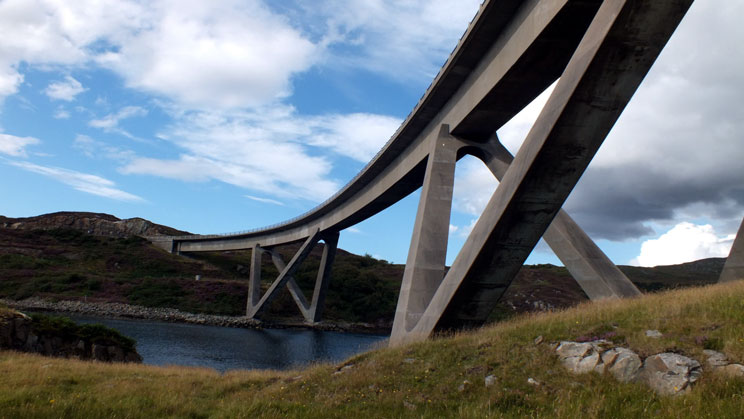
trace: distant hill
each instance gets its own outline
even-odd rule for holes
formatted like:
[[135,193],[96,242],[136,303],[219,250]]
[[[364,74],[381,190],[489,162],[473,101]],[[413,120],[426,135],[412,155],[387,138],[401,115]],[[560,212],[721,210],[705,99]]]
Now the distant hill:
[[185,235],[190,233],[154,223],[141,218],[120,219],[112,215],[99,213],[77,212],[58,212],[39,216],[23,218],[11,218],[0,216],[0,227],[9,229],[22,230],[39,230],[72,229],[96,236],[124,238],[136,235],[148,236],[167,235]]
[[[0,298],[20,299],[36,296],[43,298],[127,303],[155,307],[170,307],[193,312],[235,315],[244,315],[251,256],[250,250],[173,255],[152,245],[138,235],[179,235],[188,233],[139,218],[121,220],[111,215],[80,212],[61,212],[26,218],[0,217]],[[373,258],[368,255],[360,256],[338,249],[326,302],[326,319],[374,323],[381,327],[390,327],[393,317],[404,266]],[[493,321],[516,313],[568,307],[586,300],[586,296],[564,267],[549,265],[529,265],[522,268],[492,316]],[[726,259],[707,259],[680,265],[645,268],[625,266],[620,267],[641,290],[651,291],[716,282]],[[322,249],[316,248],[294,276],[307,296],[311,295]],[[297,318],[299,313],[287,291],[283,292],[270,309],[269,316],[281,318]],[[267,288],[278,273],[265,253],[262,268],[263,287]],[[299,244],[291,244],[277,248],[287,261],[297,251]]]

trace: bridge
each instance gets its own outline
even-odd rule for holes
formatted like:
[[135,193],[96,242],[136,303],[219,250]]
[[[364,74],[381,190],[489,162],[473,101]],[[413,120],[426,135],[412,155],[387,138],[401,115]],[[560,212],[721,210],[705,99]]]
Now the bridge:
[[[486,0],[429,88],[390,140],[355,178],[328,200],[301,216],[273,226],[235,234],[150,238],[173,253],[252,249],[247,310],[248,317],[262,318],[270,302],[286,287],[308,323],[319,321],[340,232],[382,211],[420,188],[420,198],[391,336],[392,346],[423,339],[440,330],[482,325],[542,236],[591,299],[633,297],[640,292],[561,207],[691,4],[691,0]],[[456,162],[465,155],[473,155],[485,163],[500,183],[449,270],[445,266],[446,251]],[[555,81],[555,88],[515,157],[500,142],[495,132]],[[311,251],[322,242],[323,252],[312,297],[307,298],[292,276]],[[267,290],[261,290],[261,258],[268,251],[279,273]],[[302,245],[288,262],[273,247],[298,241]],[[730,258],[725,272],[741,272],[744,258]],[[739,238],[734,248],[744,246]]]

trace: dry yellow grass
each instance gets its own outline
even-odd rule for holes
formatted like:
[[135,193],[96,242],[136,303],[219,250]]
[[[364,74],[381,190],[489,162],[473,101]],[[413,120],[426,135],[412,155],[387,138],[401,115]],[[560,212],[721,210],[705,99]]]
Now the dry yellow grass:
[[[659,397],[641,384],[620,384],[610,377],[596,374],[572,376],[559,365],[547,342],[613,332],[613,339],[643,354],[674,350],[702,361],[702,351],[706,345],[716,346],[737,363],[744,360],[744,282],[649,295],[633,300],[590,303],[564,311],[526,316],[473,332],[462,333],[400,348],[375,350],[346,361],[354,367],[335,375],[339,365],[318,365],[298,371],[235,371],[222,375],[207,369],[173,367],[163,368],[135,365],[114,365],[47,358],[11,352],[0,352],[0,417],[315,417],[319,418],[406,417],[676,417],[744,417],[744,380],[715,375],[707,370],[692,392],[680,397]],[[660,340],[645,337],[646,329],[659,329],[664,335]],[[489,388],[484,385],[484,376],[495,375],[497,384]],[[471,383],[463,392],[457,390],[465,379]],[[536,345],[533,341],[540,334],[547,343]],[[528,377],[542,383],[538,387],[527,383]]]

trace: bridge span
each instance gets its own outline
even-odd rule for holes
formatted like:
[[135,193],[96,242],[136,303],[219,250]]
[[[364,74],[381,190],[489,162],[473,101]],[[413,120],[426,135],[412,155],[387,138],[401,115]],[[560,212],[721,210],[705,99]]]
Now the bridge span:
[[[385,146],[352,181],[325,202],[301,216],[277,225],[238,234],[150,238],[173,253],[252,249],[252,265],[246,315],[259,318],[277,293],[287,288],[308,322],[318,322],[340,232],[382,211],[421,187],[421,194],[391,337],[391,345],[424,339],[437,330],[482,325],[540,238],[544,238],[591,299],[629,297],[640,293],[561,207],[691,4],[691,0],[486,0],[423,97]],[[444,269],[456,162],[466,154],[482,159],[500,183],[449,270]],[[515,157],[502,146],[495,132],[556,80],[556,87]],[[314,247],[323,241],[324,248],[313,296],[308,300],[294,281],[293,274]],[[267,290],[261,290],[260,265],[262,252],[269,252],[280,273]],[[287,262],[271,247],[301,241],[301,249]]]

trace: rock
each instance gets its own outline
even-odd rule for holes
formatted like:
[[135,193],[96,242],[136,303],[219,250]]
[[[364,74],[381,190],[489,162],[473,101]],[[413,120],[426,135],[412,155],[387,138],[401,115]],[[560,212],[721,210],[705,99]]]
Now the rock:
[[701,374],[701,366],[696,360],[674,353],[662,353],[655,355],[649,356],[644,362],[639,378],[648,385],[656,392],[663,395],[674,395],[689,391],[690,387],[698,380]]
[[354,367],[354,364],[349,364],[342,367],[333,373],[333,375],[339,375],[344,373],[348,371]]
[[744,365],[740,364],[729,364],[719,369],[722,372],[727,375],[737,377],[744,377]]
[[471,382],[468,380],[464,380],[458,387],[458,392],[462,392],[461,393],[465,391],[471,386]]
[[404,407],[410,410],[415,410],[416,408],[415,404],[412,403],[405,400],[403,402]]
[[92,358],[100,361],[104,361],[108,360],[108,348],[105,346],[96,344],[92,344],[91,352]]
[[618,381],[625,382],[634,381],[637,377],[642,364],[640,357],[634,352],[626,348],[617,347],[609,350],[602,354],[602,361],[604,365],[604,370],[612,374]]
[[597,341],[580,343],[576,342],[564,341],[555,349],[563,366],[573,373],[578,374],[594,371],[602,373],[604,369],[604,365],[602,362],[601,355],[611,343],[607,341],[601,340]]
[[704,350],[703,353],[707,358],[706,362],[708,366],[714,369],[728,365],[729,363],[726,355],[720,352],[712,350]]
[[556,349],[557,353],[560,358],[571,358],[575,357],[582,358],[587,354],[593,349],[592,345],[589,343],[582,343],[567,341],[561,341],[559,345]]
[[530,376],[527,380],[527,383],[534,386],[540,386],[541,384],[540,382],[531,377]]
[[18,317],[13,320],[14,326],[14,330],[15,338],[17,341],[22,343],[27,341],[30,330],[30,320]]
[[534,339],[534,344],[537,345],[538,345],[543,342],[543,336],[541,335]]
[[416,360],[413,358],[405,358],[404,360],[403,358],[403,363],[409,364],[413,364]]
[[664,335],[662,333],[657,330],[646,330],[645,334],[647,337],[654,338],[660,338]]
[[486,376],[484,381],[485,387],[489,387],[493,386],[496,382],[496,377],[493,375],[489,375],[487,376]]

